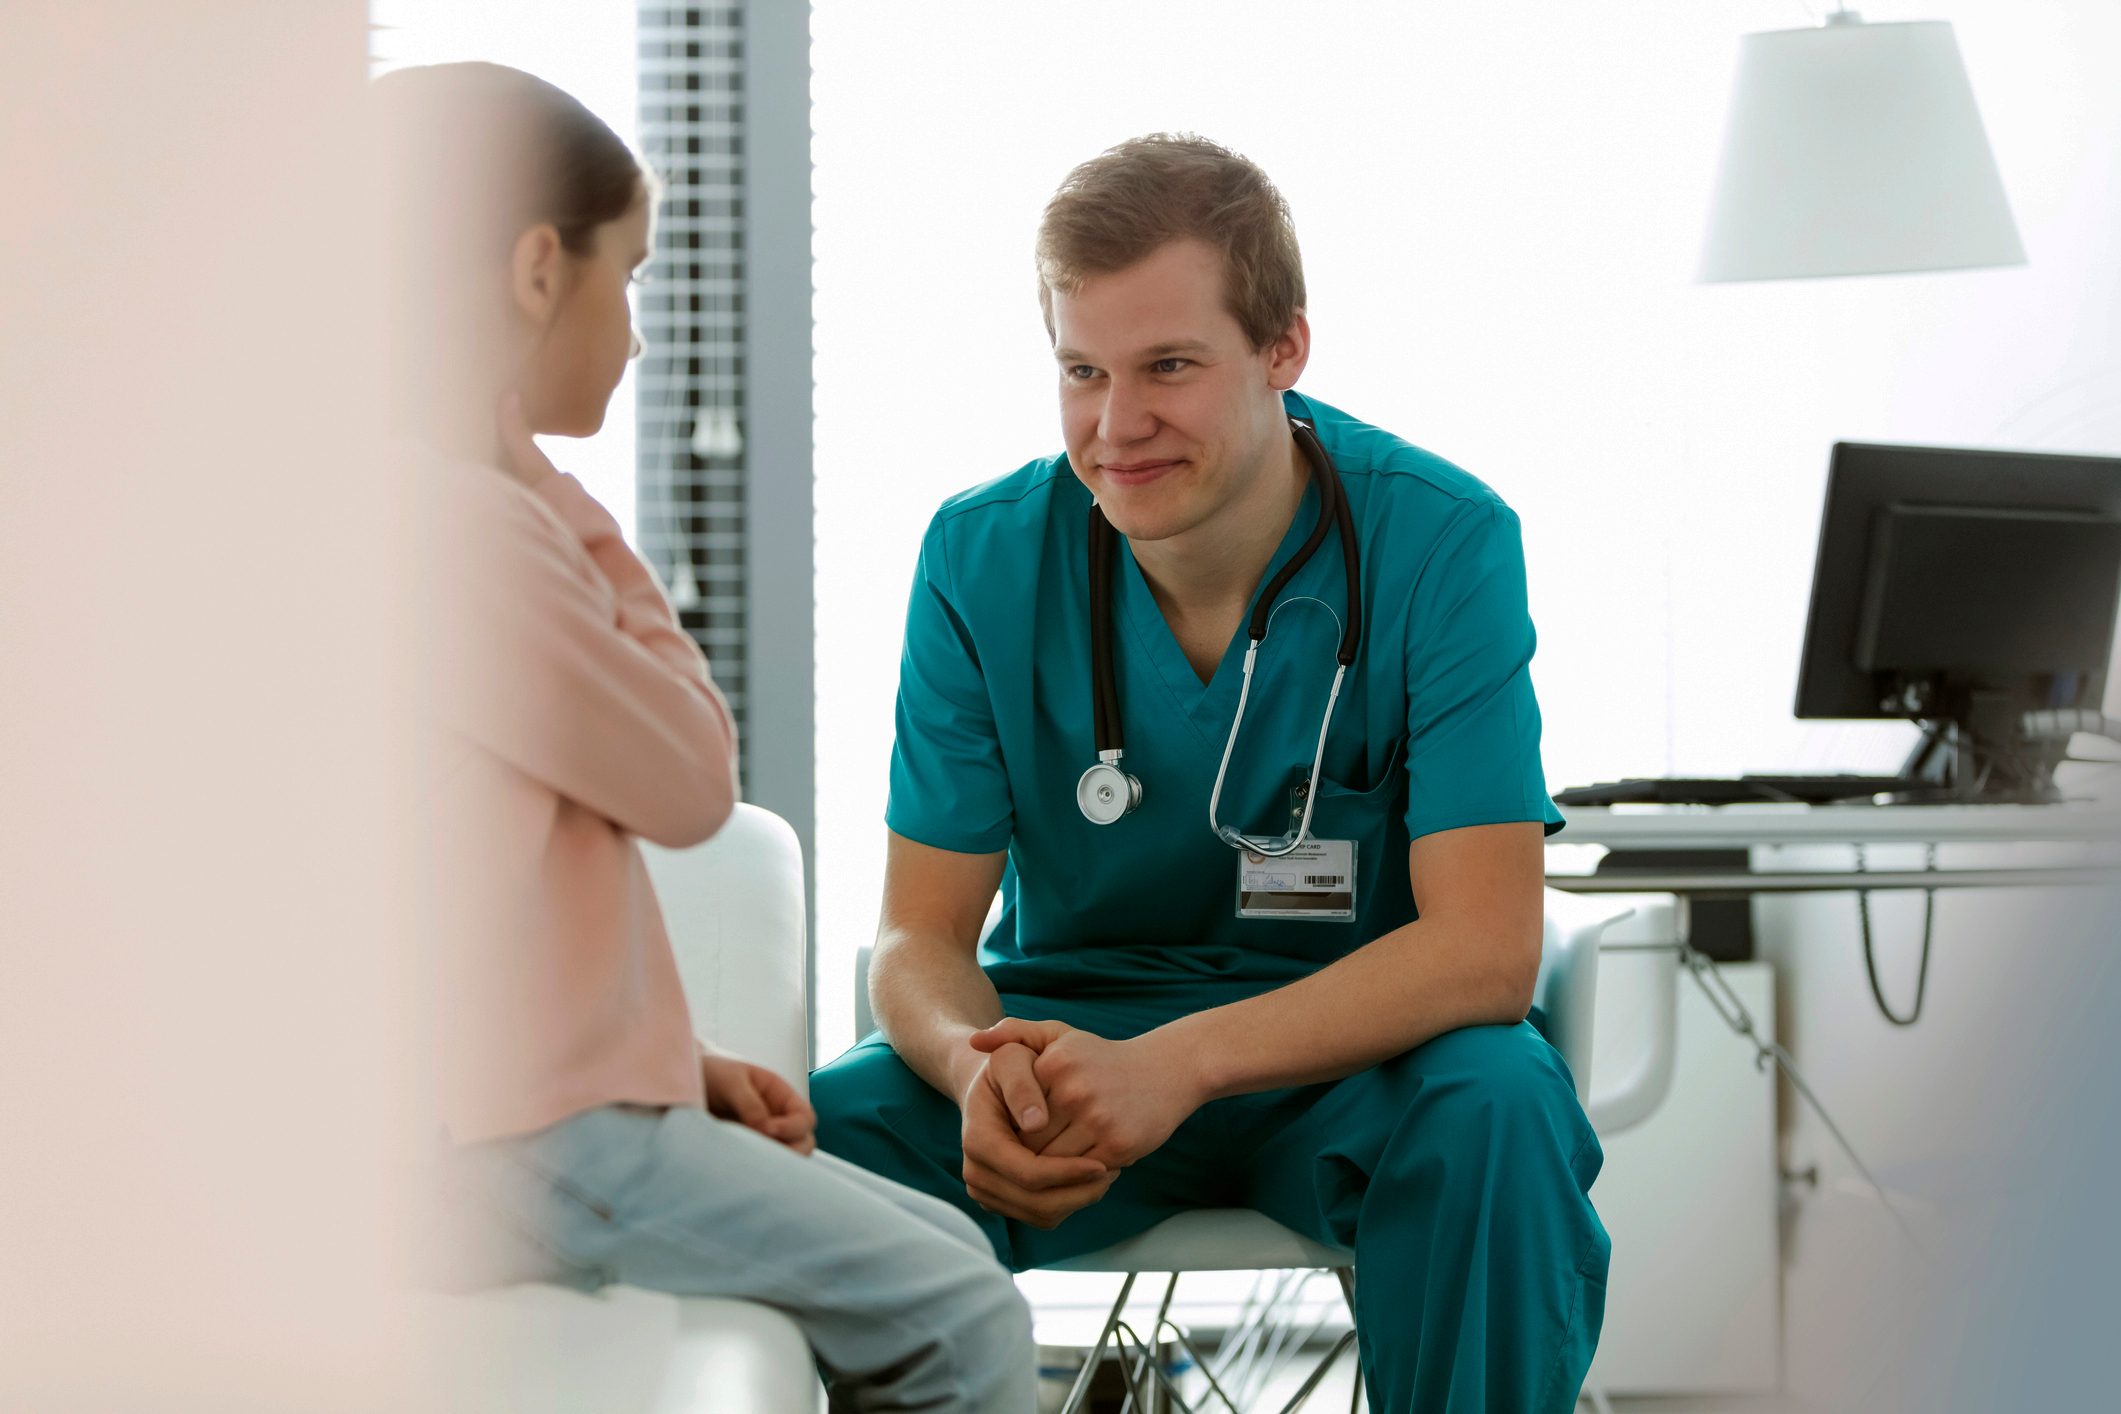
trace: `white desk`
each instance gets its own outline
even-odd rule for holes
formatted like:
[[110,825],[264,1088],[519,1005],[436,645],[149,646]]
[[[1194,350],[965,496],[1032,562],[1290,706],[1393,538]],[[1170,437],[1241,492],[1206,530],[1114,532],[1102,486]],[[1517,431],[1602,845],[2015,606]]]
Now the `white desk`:
[[[1582,893],[1666,892],[1701,897],[1820,891],[2115,884],[2121,875],[2121,811],[2110,807],[1797,805],[1766,803],[1716,806],[1643,805],[1562,809],[1567,827],[1550,842],[1553,847],[1598,845],[1617,850],[1754,849],[1754,871],[1625,871],[1600,876],[1576,871],[1548,872],[1549,886]],[[1780,846],[1903,844],[2037,846],[1989,867],[1864,872],[1765,868],[1759,850]]]
[[[1725,966],[1764,1034],[1796,1049],[1808,1078],[1887,1185],[1934,1229],[1949,1231],[1980,1186],[1964,1155],[2009,1132],[2028,1095],[2049,1083],[2036,1068],[2040,1047],[2013,1041],[2048,1034],[2071,992],[2066,980],[2106,953],[2104,924],[2055,925],[2063,905],[2080,912],[2121,907],[2121,893],[2030,889],[2031,885],[2101,883],[2121,891],[2121,812],[2110,807],[1830,806],[1764,805],[1570,808],[1549,847],[1549,885],[1581,892],[1673,892],[1688,900],[1747,897],[1749,962]],[[1852,1367],[1849,1312],[1904,1306],[1901,1239],[1820,1121],[1779,1087],[1690,987],[1679,995],[1680,1035],[1671,1099],[1642,1126],[1611,1138],[1594,1200],[1611,1215],[1615,1255],[1606,1331],[1593,1375],[1621,1394],[1792,1393],[1817,1397]],[[1897,888],[1966,890],[1936,908],[1934,993],[1919,1026],[1900,1030],[1879,1019],[1865,985],[1857,909],[1847,893]],[[1622,1073],[1651,1042],[1643,972],[1653,959],[1621,943],[1602,960],[1598,1064]],[[1904,1006],[1929,924],[1921,897],[1873,899],[1881,974]],[[1667,862],[1588,875],[1604,850],[1722,851],[1697,873]],[[1856,871],[1857,845],[1886,870]]]

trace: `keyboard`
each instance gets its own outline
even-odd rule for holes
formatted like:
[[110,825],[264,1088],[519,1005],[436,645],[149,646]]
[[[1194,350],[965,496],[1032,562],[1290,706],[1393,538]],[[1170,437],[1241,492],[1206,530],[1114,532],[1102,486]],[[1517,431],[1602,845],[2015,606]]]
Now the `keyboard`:
[[1933,790],[1933,784],[1900,777],[1841,774],[1753,775],[1718,778],[1636,778],[1571,787],[1553,795],[1560,805],[1586,807],[1641,803],[1670,804],[1715,804],[1782,802],[1820,804],[1859,799],[1886,793]]

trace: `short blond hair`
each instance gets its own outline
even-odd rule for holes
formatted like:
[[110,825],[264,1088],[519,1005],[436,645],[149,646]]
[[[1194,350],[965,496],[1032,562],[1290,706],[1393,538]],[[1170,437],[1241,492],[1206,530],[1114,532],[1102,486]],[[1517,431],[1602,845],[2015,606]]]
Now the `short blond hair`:
[[1257,350],[1281,336],[1305,305],[1304,275],[1288,206],[1266,174],[1247,158],[1202,137],[1189,134],[1153,134],[1124,142],[1074,168],[1047,204],[1038,231],[1036,253],[1042,312],[1051,335],[1053,292],[1074,293],[1088,277],[1128,268],[1173,239],[1195,238],[1219,248],[1225,261],[1224,304]]

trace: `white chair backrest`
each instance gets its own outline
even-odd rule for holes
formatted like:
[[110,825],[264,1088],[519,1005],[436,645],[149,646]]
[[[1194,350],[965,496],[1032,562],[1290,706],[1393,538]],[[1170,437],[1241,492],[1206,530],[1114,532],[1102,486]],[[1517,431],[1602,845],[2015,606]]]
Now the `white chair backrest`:
[[788,822],[763,808],[741,803],[728,823],[708,843],[680,852],[642,843],[682,978],[696,1033],[725,1049],[773,1069],[801,1086],[807,1069],[807,1006],[805,976],[805,891],[800,846]]

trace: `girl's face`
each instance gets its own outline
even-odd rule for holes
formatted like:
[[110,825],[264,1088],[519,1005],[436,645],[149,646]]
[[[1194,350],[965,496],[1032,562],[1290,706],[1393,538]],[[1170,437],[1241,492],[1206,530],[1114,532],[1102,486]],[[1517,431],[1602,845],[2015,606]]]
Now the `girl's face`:
[[516,301],[527,334],[521,346],[517,387],[533,432],[587,438],[601,429],[609,400],[638,349],[627,292],[635,271],[649,256],[651,211],[645,187],[625,214],[594,229],[592,251],[578,256],[559,246],[557,235],[549,225],[525,233],[516,244],[513,272]]

